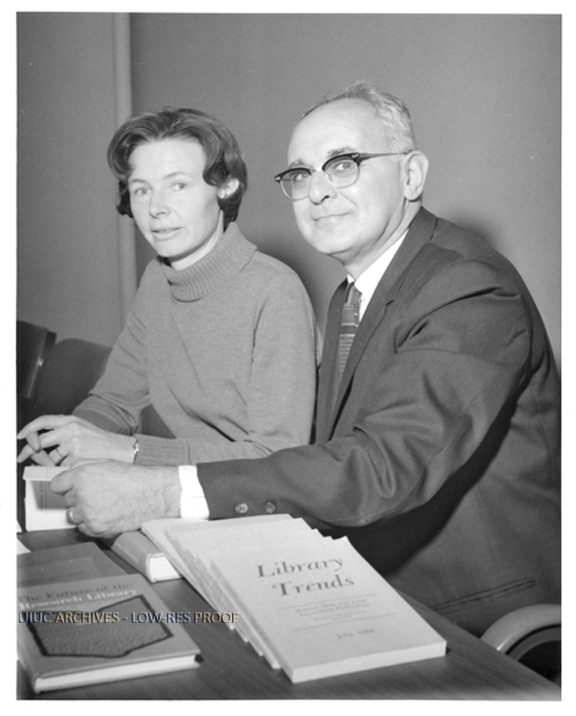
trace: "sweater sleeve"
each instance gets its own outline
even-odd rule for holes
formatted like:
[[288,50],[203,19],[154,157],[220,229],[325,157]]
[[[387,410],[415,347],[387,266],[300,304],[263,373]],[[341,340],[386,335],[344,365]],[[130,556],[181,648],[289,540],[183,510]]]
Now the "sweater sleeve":
[[140,448],[137,463],[149,465],[181,465],[218,460],[256,458],[266,456],[280,449],[310,443],[316,386],[316,331],[313,311],[306,290],[297,276],[291,272],[279,274],[259,303],[253,337],[253,351],[246,410],[248,425],[246,434],[243,440],[213,442],[182,438],[168,439],[138,434]]
[[137,428],[141,411],[149,402],[149,394],[147,370],[147,352],[146,329],[143,292],[144,278],[137,294],[134,303],[127,317],[125,326],[111,352],[104,374],[84,401],[74,410],[73,414],[88,421],[100,428],[115,433],[132,434]]

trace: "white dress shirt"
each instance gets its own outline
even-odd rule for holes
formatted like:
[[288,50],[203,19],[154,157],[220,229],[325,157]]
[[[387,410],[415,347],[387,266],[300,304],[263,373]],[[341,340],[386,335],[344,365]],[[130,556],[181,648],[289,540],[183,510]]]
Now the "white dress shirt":
[[[400,238],[379,257],[355,280],[355,286],[361,294],[360,310],[359,316],[361,320],[374,293],[381,279],[401,245],[407,233],[406,231]],[[352,277],[348,275],[348,281],[354,281]]]
[[[196,465],[184,465],[179,467],[179,477],[182,490],[180,506],[181,510],[181,517],[190,519],[205,520],[209,519],[209,511],[208,504],[198,478]],[[377,286],[406,236],[407,230],[400,238],[379,257],[356,279],[355,284],[361,295],[361,299],[359,316],[361,320],[375,291]],[[348,276],[348,281],[354,281],[353,277]]]

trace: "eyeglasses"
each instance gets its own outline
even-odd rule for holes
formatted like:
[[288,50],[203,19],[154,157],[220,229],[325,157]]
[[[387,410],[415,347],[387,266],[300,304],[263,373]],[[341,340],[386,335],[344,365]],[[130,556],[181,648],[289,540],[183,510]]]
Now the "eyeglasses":
[[412,150],[401,152],[375,153],[348,153],[335,156],[329,159],[318,169],[314,170],[304,167],[294,167],[277,174],[273,179],[280,184],[285,195],[294,201],[307,197],[309,193],[311,178],[315,171],[322,171],[333,186],[340,188],[350,186],[356,182],[358,177],[361,163],[372,158],[407,154]]

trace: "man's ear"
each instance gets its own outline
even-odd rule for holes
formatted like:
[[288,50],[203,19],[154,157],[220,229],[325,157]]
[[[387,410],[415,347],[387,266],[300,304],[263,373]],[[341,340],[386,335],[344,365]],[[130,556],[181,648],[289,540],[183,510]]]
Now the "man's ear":
[[419,199],[423,192],[429,164],[427,157],[421,151],[415,150],[407,156],[405,167],[406,174],[405,178],[404,193],[405,197],[410,201],[415,201]]
[[238,189],[239,185],[239,181],[236,177],[231,177],[218,188],[217,192],[217,196],[222,199],[226,198],[230,196]]

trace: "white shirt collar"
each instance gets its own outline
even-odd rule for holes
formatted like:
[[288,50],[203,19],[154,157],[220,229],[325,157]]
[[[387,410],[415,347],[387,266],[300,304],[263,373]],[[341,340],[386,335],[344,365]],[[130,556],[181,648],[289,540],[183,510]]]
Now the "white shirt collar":
[[[401,245],[407,233],[407,230],[399,239],[380,256],[355,280],[355,287],[361,292],[361,300],[359,316],[361,319],[380,281]],[[348,281],[354,281],[352,277],[348,275]]]

